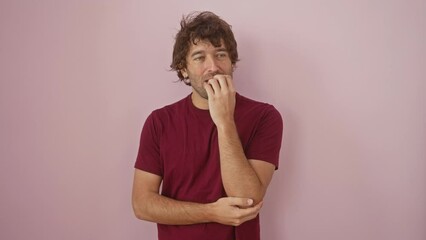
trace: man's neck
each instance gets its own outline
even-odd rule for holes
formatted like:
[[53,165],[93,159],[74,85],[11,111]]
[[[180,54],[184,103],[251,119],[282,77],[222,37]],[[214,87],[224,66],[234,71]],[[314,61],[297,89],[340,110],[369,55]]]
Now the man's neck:
[[198,93],[194,92],[191,95],[191,99],[193,104],[196,108],[204,110],[208,110],[209,108],[208,104],[208,100],[200,96]]

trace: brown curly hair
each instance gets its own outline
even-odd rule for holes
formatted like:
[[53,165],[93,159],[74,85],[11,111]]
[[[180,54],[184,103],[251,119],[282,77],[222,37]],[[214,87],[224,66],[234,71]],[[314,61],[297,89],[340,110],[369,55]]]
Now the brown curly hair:
[[229,53],[231,61],[234,66],[238,60],[237,43],[231,30],[231,26],[214,13],[207,11],[203,12],[194,12],[182,17],[180,24],[181,28],[175,37],[175,42],[173,50],[173,58],[170,66],[172,70],[176,71],[180,81],[184,81],[185,84],[190,85],[190,83],[186,81],[181,72],[187,65],[186,58],[192,42],[195,46],[199,40],[207,40],[214,46],[219,48],[222,39],[226,48]]

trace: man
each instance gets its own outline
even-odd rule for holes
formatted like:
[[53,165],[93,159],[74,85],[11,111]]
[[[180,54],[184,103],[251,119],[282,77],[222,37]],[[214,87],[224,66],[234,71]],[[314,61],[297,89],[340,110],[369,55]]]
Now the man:
[[159,240],[260,240],[259,219],[258,214],[262,206],[262,201],[273,174],[277,168],[282,136],[282,118],[276,109],[271,105],[254,101],[236,93],[233,81],[233,71],[238,60],[237,45],[230,27],[227,23],[211,12],[202,12],[182,18],[181,29],[176,36],[171,67],[177,74],[181,81],[192,87],[192,93],[180,101],[153,111],[146,120],[142,131],[139,150],[135,166],[135,172],[132,198],[135,215],[140,219],[157,223]]

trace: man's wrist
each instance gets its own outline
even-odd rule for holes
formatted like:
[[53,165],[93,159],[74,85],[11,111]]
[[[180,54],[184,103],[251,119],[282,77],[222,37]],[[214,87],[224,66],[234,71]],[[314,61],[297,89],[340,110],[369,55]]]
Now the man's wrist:
[[205,221],[206,222],[216,222],[215,213],[215,209],[214,204],[216,203],[206,203],[208,204],[204,204],[202,212],[203,216],[203,218]]
[[227,119],[229,120],[224,120],[217,123],[216,126],[218,130],[219,131],[225,131],[225,132],[227,131],[236,129],[236,127],[234,119]]

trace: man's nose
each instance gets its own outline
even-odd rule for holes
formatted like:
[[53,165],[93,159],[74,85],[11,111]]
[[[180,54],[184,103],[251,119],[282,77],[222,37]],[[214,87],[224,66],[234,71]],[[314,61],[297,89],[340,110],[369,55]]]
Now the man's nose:
[[206,67],[209,73],[210,72],[217,72],[219,69],[217,60],[213,57],[207,57],[206,66]]

